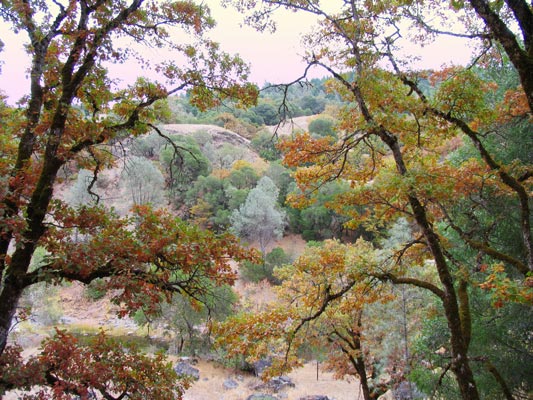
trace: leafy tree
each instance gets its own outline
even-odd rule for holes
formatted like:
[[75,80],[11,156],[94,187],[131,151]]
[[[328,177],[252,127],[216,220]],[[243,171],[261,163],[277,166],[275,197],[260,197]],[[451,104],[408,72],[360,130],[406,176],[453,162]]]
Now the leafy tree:
[[210,164],[208,159],[202,152],[198,144],[193,138],[189,137],[171,136],[172,142],[165,145],[159,155],[160,162],[166,173],[166,182],[169,189],[171,197],[177,205],[181,205],[183,201],[183,196],[193,182],[195,182],[199,177],[208,175],[210,171]]
[[166,139],[158,134],[157,131],[149,134],[140,136],[135,139],[132,144],[132,154],[136,156],[154,159],[158,157],[161,149],[166,143]]
[[211,289],[198,294],[198,302],[192,304],[187,296],[183,294],[175,294],[170,303],[161,304],[161,308],[155,316],[147,317],[143,309],[138,310],[135,316],[135,321],[139,324],[159,327],[167,334],[171,336],[177,354],[198,354],[198,352],[206,353],[211,348],[210,337],[210,331],[204,328],[216,321],[222,321],[234,313],[234,309],[237,302],[237,296],[229,286],[215,286],[212,282],[206,281],[205,285]]
[[252,138],[251,143],[252,147],[258,152],[261,157],[268,161],[273,161],[281,159],[281,153],[276,146],[278,141],[276,137],[271,133],[267,131],[262,131]]
[[160,170],[148,159],[134,156],[126,158],[123,174],[123,183],[129,193],[130,193],[132,202],[137,205],[150,204],[156,207],[163,203],[164,177]]
[[268,176],[274,182],[276,186],[279,190],[279,196],[278,203],[284,206],[286,202],[286,198],[291,186],[295,182],[291,175],[291,171],[287,168],[283,166],[280,160],[270,162],[267,170],[264,175]]
[[336,139],[336,135],[334,129],[334,121],[330,118],[324,118],[320,117],[312,120],[309,124],[308,128],[309,132],[314,134],[318,136],[331,136]]
[[259,179],[259,176],[255,169],[248,163],[244,162],[241,162],[232,169],[227,179],[231,185],[238,189],[250,189],[254,187],[257,183]]
[[223,113],[218,115],[217,115],[214,121],[218,125],[222,127],[238,134],[246,138],[250,138],[256,133],[257,129],[254,125],[243,120],[239,119],[232,114],[228,113]]
[[324,99],[314,96],[307,95],[302,98],[299,103],[300,107],[305,111],[306,111],[311,115],[316,115],[322,113],[325,109],[325,105],[326,103]]
[[378,379],[370,380],[378,362],[372,359],[364,344],[371,340],[366,336],[363,317],[365,306],[377,301],[385,301],[385,287],[376,288],[366,272],[369,268],[377,267],[375,252],[370,244],[361,240],[353,245],[343,245],[335,241],[327,241],[321,246],[308,248],[292,265],[286,265],[276,270],[276,275],[282,282],[277,293],[279,301],[271,304],[264,311],[242,314],[232,317],[217,327],[216,331],[225,332],[218,341],[218,345],[225,345],[230,355],[244,354],[251,360],[267,357],[273,357],[272,365],[267,372],[267,376],[277,375],[300,365],[299,351],[310,346],[325,347],[326,365],[340,377],[355,375],[360,379],[364,400],[371,400],[385,391],[378,387]]
[[70,187],[65,199],[69,205],[74,207],[78,206],[83,205],[93,204],[97,202],[99,198],[98,194],[92,191],[91,184],[93,183],[94,175],[91,171],[84,169],[80,169],[78,173],[75,183]]
[[[291,222],[291,228],[296,232],[301,232],[304,240],[321,240],[335,238],[341,239],[345,235],[349,233],[344,224],[348,221],[347,217],[336,211],[330,206],[341,193],[345,193],[348,189],[348,185],[343,182],[329,182],[319,188],[314,195],[314,201],[310,204],[305,204],[300,207],[296,205],[297,209],[290,210]],[[296,196],[302,193],[296,186],[293,192],[289,193],[289,198]],[[365,233],[361,228],[359,234]]]
[[207,177],[201,176],[187,192],[185,196],[187,205],[192,218],[199,222],[198,217],[202,219],[202,226],[208,226],[217,231],[223,231],[229,227],[231,212],[244,203],[249,192],[255,185],[259,178],[256,172],[249,163],[243,161],[239,161],[234,163],[231,171],[224,170],[221,175],[217,175],[216,171]]
[[246,156],[246,150],[242,147],[233,145],[229,143],[224,143],[220,147],[213,149],[210,159],[212,163],[214,168],[223,169],[231,169],[234,163],[239,160],[243,160]]
[[[350,216],[349,226],[363,225],[376,231],[403,216],[415,227],[410,242],[395,256],[403,261],[373,275],[378,279],[396,284],[410,284],[425,290],[436,297],[445,321],[448,340],[444,349],[448,362],[444,371],[453,373],[460,396],[466,400],[478,400],[482,391],[475,379],[473,366],[474,358],[471,301],[475,300],[473,288],[480,284],[502,299],[496,306],[505,307],[505,301],[532,302],[531,275],[533,268],[533,247],[530,206],[531,167],[518,161],[508,164],[497,158],[487,145],[487,137],[499,135],[502,124],[530,115],[532,108],[531,69],[532,9],[525,1],[488,2],[475,0],[451,3],[454,12],[441,2],[377,2],[345,1],[337,10],[325,9],[319,1],[264,1],[259,9],[254,1],[235,2],[241,10],[252,9],[252,20],[262,29],[273,23],[268,14],[280,6],[320,17],[320,26],[306,37],[308,66],[320,66],[333,77],[330,87],[335,90],[345,103],[339,114],[339,140],[334,144],[330,140],[301,135],[285,144],[285,162],[292,167],[298,167],[296,178],[305,195],[330,180],[342,179],[350,183],[352,189],[332,204]],[[400,38],[408,37],[410,24],[419,41],[427,41],[436,35],[451,33],[478,42],[480,51],[472,60],[480,67],[499,61],[505,62],[498,51],[503,48],[516,69],[520,82],[493,103],[495,83],[472,68],[450,67],[437,71],[416,71],[399,51]],[[490,194],[499,200],[505,198],[517,219],[515,226],[522,244],[520,253],[514,253],[516,247],[502,247],[492,240],[491,233],[498,221],[476,218],[476,210],[491,198],[483,194],[481,203],[478,193]],[[464,140],[472,143],[479,157],[456,164],[445,158],[453,144]],[[458,259],[453,254],[454,245],[444,238],[445,231],[452,231],[464,246],[479,254],[485,266],[479,270],[473,257]],[[454,213],[457,202],[469,203],[472,213]],[[421,277],[413,274],[404,265],[419,265],[427,271]],[[428,77],[434,91],[426,92],[420,77]],[[462,32],[443,32],[440,26],[462,27]],[[514,397],[506,385],[501,384],[501,391],[508,400]],[[367,205],[363,214],[355,206]],[[501,383],[495,371],[494,379]],[[467,228],[477,226],[472,232]]]
[[276,208],[279,191],[271,179],[267,177],[263,177],[259,181],[256,187],[250,191],[244,204],[240,206],[238,210],[234,210],[231,216],[231,221],[232,229],[239,237],[252,241],[257,241],[263,256],[266,254],[266,249],[269,243],[283,234],[285,214]]
[[[217,44],[204,37],[204,32],[214,24],[207,7],[186,1],[103,1],[46,2],[3,1],[0,6],[0,18],[12,29],[28,37],[27,50],[31,58],[29,93],[21,100],[19,109],[0,109],[6,116],[1,135],[2,147],[0,205],[0,393],[10,389],[48,385],[53,387],[45,398],[70,398],[75,395],[86,397],[93,388],[103,396],[162,399],[180,398],[183,385],[177,383],[168,363],[160,356],[144,358],[134,351],[121,351],[121,346],[100,338],[85,348],[63,332],[44,344],[41,355],[22,362],[19,349],[7,345],[10,329],[24,291],[38,282],[78,281],[88,283],[97,278],[107,277],[107,287],[113,289],[123,314],[131,313],[142,304],[157,304],[172,292],[182,292],[193,296],[203,286],[200,277],[230,284],[234,276],[227,262],[228,257],[242,258],[247,254],[229,237],[219,237],[189,226],[165,212],[155,212],[144,206],[135,208],[133,216],[121,218],[99,205],[73,209],[53,196],[60,169],[67,164],[98,172],[113,163],[106,145],[116,143],[123,138],[147,133],[157,117],[157,101],[180,90],[188,90],[191,102],[201,109],[216,105],[226,97],[238,97],[244,104],[253,102],[258,91],[246,82],[247,68],[240,58],[221,53]],[[155,82],[141,77],[131,85],[118,89],[108,75],[107,63],[126,63],[134,55],[147,70],[152,66],[164,80]],[[187,61],[182,65],[171,62],[154,65],[126,42],[133,37],[141,46],[166,47]],[[34,270],[29,267],[38,247],[46,250],[46,262]],[[84,241],[75,241],[72,235],[75,230],[84,235]],[[170,35],[170,29],[181,29],[186,35]],[[171,37],[184,38],[178,44]]]
[[241,265],[240,272],[243,278],[252,282],[258,282],[265,279],[269,281],[272,284],[276,285],[280,284],[280,280],[275,276],[274,269],[290,262],[290,258],[281,247],[277,247],[265,255],[264,262],[259,264],[247,261],[243,262]]
[[[186,388],[190,386],[190,380],[186,377],[179,377],[161,353],[152,358],[141,353],[138,348],[119,342],[115,339],[109,337],[102,331],[85,345],[80,343],[78,339],[65,331],[57,330],[55,336],[43,341],[40,359],[22,360],[21,348],[17,346],[7,348],[2,359],[2,380],[17,383],[6,386],[8,389],[17,387],[30,388],[34,385],[38,385],[34,392],[23,397],[28,400],[77,398],[69,396],[74,394],[78,398],[88,398],[100,396],[111,399],[128,397],[139,400],[149,398],[181,398]],[[12,368],[16,364],[18,369]]]
[[257,115],[261,117],[263,124],[272,126],[278,124],[280,121],[280,117],[278,109],[272,104],[268,102],[261,102],[256,106],[251,109],[257,114]]

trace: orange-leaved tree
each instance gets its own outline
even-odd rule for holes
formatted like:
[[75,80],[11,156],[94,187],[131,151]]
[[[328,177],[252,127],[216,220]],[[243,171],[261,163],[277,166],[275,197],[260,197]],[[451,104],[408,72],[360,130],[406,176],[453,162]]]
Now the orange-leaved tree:
[[251,362],[269,358],[273,363],[264,374],[263,378],[274,376],[301,365],[301,352],[316,348],[326,356],[326,368],[333,370],[338,377],[357,376],[360,380],[363,399],[370,400],[384,393],[375,380],[370,379],[377,368],[365,344],[371,341],[365,334],[365,308],[376,302],[386,302],[391,299],[390,286],[383,284],[368,272],[379,268],[379,256],[371,244],[360,239],[354,244],[345,245],[331,239],[318,246],[310,247],[291,265],[285,265],[276,269],[276,277],[283,282],[276,290],[277,298],[275,302],[268,304],[264,310],[243,313],[229,318],[223,323],[216,325],[214,333],[219,335],[217,344],[226,348],[230,356],[244,356]]
[[[177,292],[196,298],[204,289],[205,278],[221,283],[231,283],[234,277],[228,263],[230,258],[250,257],[230,236],[218,236],[188,225],[166,212],[139,205],[128,217],[120,217],[99,204],[71,208],[53,196],[62,168],[82,167],[93,171],[90,193],[101,170],[114,164],[110,146],[125,138],[143,134],[153,128],[158,115],[158,101],[180,90],[189,90],[193,104],[202,109],[213,106],[227,98],[237,99],[244,104],[255,102],[256,88],[246,82],[248,69],[241,59],[222,52],[218,44],[208,39],[204,33],[215,24],[207,7],[192,1],[124,0],[37,1],[13,0],[0,2],[0,18],[16,32],[27,37],[26,49],[30,59],[28,92],[16,108],[1,105],[0,223],[0,392],[19,387],[30,389],[34,385],[50,384],[49,397],[86,396],[87,390],[94,390],[106,398],[168,398],[181,396],[181,388],[172,389],[173,376],[154,364],[151,374],[147,361],[125,351],[122,358],[118,356],[119,348],[100,338],[89,346],[75,350],[76,342],[62,331],[43,348],[42,356],[23,364],[15,348],[8,344],[8,337],[23,291],[38,282],[59,283],[65,281],[88,283],[97,278],[106,278],[124,315],[142,306],[149,309]],[[122,87],[109,76],[108,66],[121,63],[136,64],[161,79],[138,78],[132,85]],[[142,53],[147,47],[166,49],[173,59],[155,63]],[[140,384],[148,388],[163,385],[166,390],[134,395]],[[40,247],[46,255],[43,261],[30,268],[35,251]],[[76,370],[73,363],[89,361],[84,370]],[[33,365],[38,365],[31,373],[24,373]],[[117,370],[123,362],[123,372]]]
[[[283,144],[286,164],[297,169],[295,175],[304,196],[296,200],[300,205],[319,187],[328,181],[340,179],[350,183],[352,189],[331,204],[341,212],[349,211],[353,228],[362,224],[378,232],[400,218],[406,218],[413,227],[411,240],[397,253],[398,265],[419,265],[434,273],[421,278],[405,267],[370,272],[377,278],[399,284],[410,284],[426,290],[437,298],[446,322],[449,340],[445,348],[449,362],[445,370],[453,372],[462,399],[475,400],[480,398],[472,366],[473,361],[490,361],[491,355],[471,356],[469,350],[473,333],[470,297],[478,286],[493,290],[498,307],[508,300],[532,304],[533,254],[530,202],[532,168],[526,159],[506,161],[496,143],[506,147],[505,126],[518,121],[531,128],[531,63],[533,16],[531,6],[524,1],[487,2],[383,1],[373,2],[350,0],[334,6],[317,1],[267,0],[261,2],[235,2],[239,7],[252,9],[251,21],[263,28],[269,24],[268,14],[281,7],[297,12],[313,13],[319,20],[319,27],[305,37],[308,65],[322,68],[331,75],[330,88],[345,101],[337,116],[337,141],[330,138],[313,139],[309,134],[298,135]],[[440,35],[450,35],[473,41],[478,47],[473,52],[472,64],[467,67],[448,66],[438,71],[425,71],[415,67],[406,47],[406,37],[423,44]],[[510,72],[516,77],[500,87],[488,72],[493,65],[505,64],[508,58],[519,72]],[[517,234],[518,246],[505,245],[496,234],[508,216],[517,220],[512,228]],[[497,216],[486,215],[494,198],[507,203]],[[464,160],[449,156],[456,150],[467,146],[475,153]],[[497,371],[491,369],[506,398],[514,397]],[[469,250],[468,258],[456,253],[459,246]]]

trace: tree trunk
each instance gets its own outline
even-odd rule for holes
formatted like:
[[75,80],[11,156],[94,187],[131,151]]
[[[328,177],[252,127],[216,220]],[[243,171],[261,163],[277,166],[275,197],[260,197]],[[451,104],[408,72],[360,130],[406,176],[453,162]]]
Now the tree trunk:
[[19,301],[23,291],[24,290],[15,284],[13,275],[8,275],[5,280],[0,295],[0,355],[2,355],[7,344],[9,332],[13,319],[16,313]]
[[[443,252],[439,238],[428,218],[426,209],[414,193],[410,193],[407,197],[417,224],[423,235],[434,260],[439,279],[444,289],[442,298],[441,298],[450,334],[452,362],[451,368],[455,375],[463,400],[479,400],[479,396],[468,358],[468,345],[469,339],[464,334],[470,332],[470,320],[462,321],[458,296],[454,284],[454,280]],[[397,169],[400,175],[404,175],[408,172],[403,158],[398,140],[395,136],[382,129],[378,134],[391,150],[396,164]],[[462,306],[469,307],[468,302]]]
[[518,72],[522,86],[526,95],[530,110],[533,111],[533,14],[529,5],[523,0],[514,0],[508,3],[511,7],[520,31],[521,30],[525,48],[522,48],[519,40],[497,13],[492,10],[490,4],[485,0],[470,0],[469,2],[472,6],[477,14],[485,23],[492,37],[501,44]]

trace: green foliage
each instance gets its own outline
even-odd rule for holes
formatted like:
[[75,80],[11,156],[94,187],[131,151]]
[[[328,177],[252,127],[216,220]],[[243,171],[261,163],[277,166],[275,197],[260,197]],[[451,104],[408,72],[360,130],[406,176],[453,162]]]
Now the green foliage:
[[254,187],[257,183],[259,179],[259,176],[255,169],[248,165],[244,165],[244,166],[237,168],[232,169],[226,181],[231,185],[237,189],[250,189]]
[[278,285],[281,283],[280,279],[275,276],[274,271],[276,267],[279,267],[290,262],[290,258],[281,247],[276,247],[266,254],[263,263],[254,263],[246,261],[241,264],[240,271],[241,276],[246,280],[252,282],[258,282],[266,279],[270,284]]
[[105,286],[105,282],[101,279],[95,279],[86,286],[84,291],[84,295],[91,300],[95,301],[101,299],[106,295],[107,291]]
[[174,144],[165,144],[163,147],[159,157],[162,165],[166,173],[166,179],[172,200],[177,204],[182,204],[184,193],[189,189],[191,184],[197,180],[200,176],[207,176],[210,171],[210,162],[203,154],[198,144],[193,138],[177,136],[172,136],[171,139]]
[[216,124],[226,129],[236,133],[246,138],[251,138],[257,131],[257,127],[251,123],[247,122],[246,120],[240,119],[233,114],[225,112],[218,115],[215,120]]
[[211,174],[207,176],[200,176],[198,179],[185,194],[185,203],[189,208],[191,218],[201,225],[209,227],[217,231],[222,231],[228,228],[230,224],[230,216],[232,211],[236,209],[245,202],[249,192],[255,185],[259,178],[257,173],[250,165],[245,165],[238,168],[233,168],[228,175],[219,176]]
[[[57,324],[63,314],[61,306],[61,300],[59,294],[59,287],[46,282],[41,282],[26,289],[20,302],[21,309],[27,309],[29,317],[32,322],[46,326]],[[31,264],[30,270],[34,271],[48,263],[49,259],[49,254],[44,247],[38,247],[34,253]]]
[[231,169],[234,163],[239,160],[245,159],[247,154],[245,149],[240,146],[236,146],[230,143],[224,143],[220,146],[216,147],[212,142],[207,142],[202,148],[202,150],[206,156],[210,161],[212,165],[213,169]]
[[[302,233],[303,238],[308,241],[311,240],[322,240],[332,238],[341,238],[343,234],[349,233],[345,229],[343,224],[349,219],[333,210],[332,204],[337,196],[347,191],[348,187],[346,183],[335,181],[326,184],[320,187],[316,194],[315,201],[304,209],[295,209],[289,210],[290,224],[291,230]],[[299,191],[295,187],[294,191]]]
[[[0,18],[7,28],[19,34],[27,53],[20,67],[28,71],[27,91],[14,109],[6,110],[1,94],[0,178],[0,393],[13,389],[22,389],[21,398],[43,399],[97,398],[181,399],[188,382],[180,381],[163,355],[145,357],[135,348],[124,349],[121,344],[101,334],[87,346],[80,346],[76,338],[62,331],[43,343],[38,355],[25,358],[9,338],[24,293],[39,289],[37,301],[45,302],[52,292],[46,284],[74,281],[85,283],[104,277],[122,316],[130,314],[142,304],[150,312],[175,291],[193,296],[205,289],[203,279],[221,284],[232,283],[229,259],[256,258],[239,246],[231,235],[215,235],[184,222],[167,211],[146,205],[159,203],[163,178],[157,167],[145,158],[134,155],[127,160],[123,177],[135,205],[128,216],[120,216],[102,204],[92,205],[79,195],[88,188],[84,172],[72,201],[74,208],[58,198],[56,189],[62,182],[63,171],[85,169],[98,173],[114,164],[117,147],[128,150],[133,138],[146,134],[160,121],[168,121],[168,108],[161,100],[178,91],[186,91],[190,102],[200,111],[233,100],[237,108],[255,104],[258,93],[256,86],[247,82],[249,68],[241,58],[224,53],[206,32],[215,25],[207,5],[189,1],[9,1],[1,3]],[[171,189],[177,191],[208,171],[208,161],[198,163],[201,154],[187,142],[161,155]],[[147,73],[151,79],[140,76],[131,83],[120,82],[109,74],[113,63],[143,68],[131,73]],[[45,248],[45,263],[31,265],[39,247]],[[167,60],[146,56],[143,47],[169,55]],[[141,154],[157,151],[151,144],[142,143]]]
[[335,104],[339,102],[337,95],[326,89],[327,78],[318,78],[310,80],[307,84],[297,85],[292,85],[287,88],[272,86],[267,83],[261,91],[260,100],[265,99],[271,104],[280,105],[283,100],[288,108],[280,111],[276,107],[277,121],[272,120],[270,124],[265,121],[266,125],[276,125],[280,118],[297,117],[307,115],[314,115],[322,113],[325,109],[326,103]]
[[148,319],[142,308],[137,311],[134,317],[135,322],[140,325],[148,325],[158,327],[171,337],[171,351],[177,354],[189,355],[206,354],[210,351],[209,332],[204,329],[205,324],[215,321],[221,321],[233,314],[238,297],[229,285],[217,286],[206,280],[204,292],[197,295],[195,300],[184,294],[175,294],[170,303],[162,304],[158,316]]
[[335,123],[331,118],[326,118],[320,117],[312,120],[309,124],[308,128],[310,133],[314,134],[318,137],[330,136],[336,139],[337,137],[336,133],[334,129]]
[[283,248],[279,247],[275,247],[266,255],[265,259],[265,263],[274,267],[281,266],[290,262],[291,260],[289,256],[285,252]]
[[326,102],[324,98],[317,97],[316,95],[305,95],[300,99],[299,104],[300,107],[306,115],[316,115],[322,113],[325,109]]
[[160,150],[166,142],[166,138],[161,137],[158,133],[154,132],[149,134],[140,136],[134,139],[132,144],[131,149],[132,154],[136,156],[143,157],[151,159],[155,159],[159,157]]
[[268,176],[275,184],[279,190],[278,203],[283,206],[286,202],[287,194],[289,193],[291,186],[294,182],[294,178],[293,178],[289,169],[282,165],[281,161],[277,160],[269,163],[269,166],[264,176]]
[[94,184],[89,192],[89,186],[94,178],[94,174],[90,171],[85,169],[81,169],[78,173],[76,181],[69,189],[66,195],[66,200],[68,204],[74,207],[78,206],[95,204],[96,202],[98,192]]
[[257,241],[263,256],[266,252],[266,247],[273,239],[280,238],[283,233],[285,222],[285,213],[277,208],[277,202],[279,191],[271,179],[267,177],[263,177],[259,181],[256,187],[250,191],[244,204],[240,206],[238,210],[234,210],[231,216],[232,230],[239,236],[244,239],[251,241]]
[[252,108],[252,111],[260,118],[261,124],[269,125],[272,126],[278,124],[280,121],[280,117],[278,109],[270,102],[260,102],[258,105]]
[[148,159],[143,157],[131,156],[126,160],[122,178],[122,183],[130,194],[132,202],[137,205],[150,204],[156,207],[162,204],[164,200],[163,196],[164,182],[164,177],[160,170]]
[[281,159],[281,152],[277,149],[276,145],[278,140],[273,134],[267,131],[261,131],[251,140],[251,144],[254,149],[261,157],[268,161],[273,161]]
[[58,323],[63,314],[61,303],[59,287],[50,284],[45,282],[41,282],[36,284],[26,290],[21,300],[20,305],[21,308],[30,310],[30,321],[45,326],[52,326]]

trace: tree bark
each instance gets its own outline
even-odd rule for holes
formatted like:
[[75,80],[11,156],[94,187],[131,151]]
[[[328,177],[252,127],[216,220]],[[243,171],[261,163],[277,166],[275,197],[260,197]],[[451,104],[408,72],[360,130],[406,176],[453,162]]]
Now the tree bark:
[[501,44],[518,72],[522,86],[526,94],[530,110],[533,111],[533,13],[530,6],[523,0],[506,0],[507,4],[512,10],[522,34],[522,38],[525,48],[522,48],[518,40],[514,34],[496,12],[491,9],[488,1],[484,0],[470,0],[469,2],[472,6],[477,14],[484,22],[492,37]]
[[[444,289],[443,293],[442,302],[450,334],[452,362],[451,368],[455,375],[463,400],[479,400],[479,395],[468,359],[468,343],[464,333],[469,331],[471,327],[463,326],[466,321],[461,321],[461,313],[453,278],[442,249],[439,238],[428,219],[425,208],[415,194],[411,193],[407,196],[415,219],[425,239],[430,252],[432,254],[440,281]],[[383,129],[379,129],[377,134],[390,149],[396,162],[397,169],[400,175],[405,175],[407,171],[399,143],[396,137]]]

